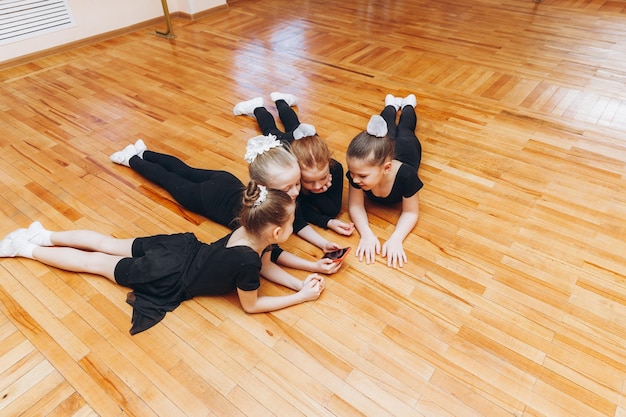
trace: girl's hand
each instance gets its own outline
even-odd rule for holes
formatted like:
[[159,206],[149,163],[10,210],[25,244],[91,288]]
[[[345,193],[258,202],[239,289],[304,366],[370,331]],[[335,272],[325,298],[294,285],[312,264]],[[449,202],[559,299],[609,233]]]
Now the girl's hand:
[[333,274],[339,270],[344,262],[334,262],[330,259],[326,258],[323,258],[315,262],[315,270],[320,273],[327,274]]
[[379,239],[376,236],[372,235],[370,236],[365,236],[360,239],[359,244],[356,249],[355,257],[356,255],[359,259],[359,261],[363,261],[363,258],[365,258],[367,264],[374,263],[375,261],[375,255],[380,253],[381,248]]
[[328,228],[341,235],[350,236],[355,229],[354,223],[350,222],[349,224],[338,219],[331,219],[327,224]]
[[341,249],[342,249],[342,247],[336,243],[328,241],[326,241],[326,242],[322,248],[321,248],[324,252],[325,253],[335,251]]
[[382,256],[387,258],[387,263],[388,267],[392,267],[396,270],[397,266],[403,267],[403,264],[407,263],[407,257],[405,252],[403,248],[402,241],[398,241],[390,239],[382,247]]
[[303,297],[303,301],[309,301],[316,300],[324,289],[324,277],[320,276],[316,274],[311,274],[304,280],[302,288],[299,292]]

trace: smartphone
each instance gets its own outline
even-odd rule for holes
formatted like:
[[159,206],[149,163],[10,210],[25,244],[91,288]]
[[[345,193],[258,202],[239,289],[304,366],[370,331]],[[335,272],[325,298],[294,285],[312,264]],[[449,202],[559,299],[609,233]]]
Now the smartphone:
[[323,257],[323,258],[327,258],[333,260],[333,262],[339,262],[343,261],[351,249],[351,247],[348,247],[334,251],[325,253]]

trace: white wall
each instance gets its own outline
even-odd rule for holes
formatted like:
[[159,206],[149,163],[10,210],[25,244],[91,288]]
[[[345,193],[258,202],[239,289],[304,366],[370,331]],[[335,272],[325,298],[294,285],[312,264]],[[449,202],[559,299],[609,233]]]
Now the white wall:
[[[6,61],[87,38],[110,32],[164,16],[161,0],[67,0],[75,25],[70,28],[36,37],[22,40],[0,46],[0,62]],[[220,6],[226,5],[226,0],[167,0],[168,8],[170,13],[181,12],[191,15]]]
[[[220,6],[226,5],[227,0],[177,0],[178,6],[177,11],[183,12],[191,15]],[[173,12],[172,8],[170,1],[173,3],[176,1],[169,0],[168,1],[168,7],[170,8],[170,12]]]

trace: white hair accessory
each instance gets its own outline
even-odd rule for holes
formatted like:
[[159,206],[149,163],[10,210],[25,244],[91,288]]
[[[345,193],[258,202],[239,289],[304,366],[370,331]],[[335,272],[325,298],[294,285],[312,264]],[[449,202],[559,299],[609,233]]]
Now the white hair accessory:
[[298,140],[307,137],[316,135],[316,131],[314,126],[309,124],[301,123],[293,132],[293,134],[294,140]]
[[388,129],[386,121],[379,115],[375,115],[371,117],[371,118],[367,126],[367,133],[374,136],[379,137],[383,137],[387,135]]
[[266,136],[262,135],[254,137],[248,140],[246,148],[246,152],[244,158],[246,162],[251,163],[255,160],[257,156],[267,151],[272,148],[282,146],[281,142],[277,140],[276,136],[271,134]]
[[259,195],[257,199],[252,206],[257,207],[260,205],[266,200],[268,195],[268,191],[266,187],[261,185],[258,186],[260,191]]

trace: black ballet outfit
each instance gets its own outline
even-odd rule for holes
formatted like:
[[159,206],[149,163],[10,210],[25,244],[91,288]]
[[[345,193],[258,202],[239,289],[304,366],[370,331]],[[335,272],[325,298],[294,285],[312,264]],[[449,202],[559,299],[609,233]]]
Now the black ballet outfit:
[[[175,200],[185,208],[227,227],[232,230],[239,226],[238,220],[241,210],[245,185],[236,177],[227,171],[202,169],[190,167],[179,159],[173,156],[147,150],[143,154],[143,158],[136,156],[131,157],[129,161],[130,167],[145,178],[160,186],[170,193]],[[309,223],[297,211],[293,225],[294,233],[298,232]],[[273,245],[271,253],[271,259],[274,264],[283,251],[278,245]]]
[[146,150],[143,154],[143,159],[134,155],[129,161],[130,167],[145,178],[160,186],[170,193],[175,200],[185,208],[220,224],[233,229],[238,226],[237,219],[240,213],[245,185],[236,177],[227,171],[192,168],[179,159],[173,156]]
[[284,127],[285,131],[281,131],[277,126],[273,116],[265,107],[258,107],[254,109],[254,114],[260,129],[265,136],[270,135],[275,135],[277,139],[288,144],[294,141],[293,132],[300,124],[300,122],[296,113],[285,100],[281,99],[274,102],[278,111],[279,117]]
[[[419,191],[424,186],[418,175],[422,151],[421,144],[415,133],[417,119],[413,105],[406,105],[403,109],[396,127],[396,117],[397,111],[393,105],[387,105],[380,114],[387,123],[388,136],[394,144],[394,158],[402,163],[397,173],[390,193],[383,197],[375,195],[369,190],[363,192],[370,200],[380,203],[389,205],[401,202],[403,198],[409,198]],[[346,176],[351,186],[355,188],[360,189],[353,181],[349,171]]]
[[[339,162],[333,159],[330,164],[330,171],[332,178],[332,185],[326,192],[317,194],[312,193],[302,190],[297,200],[298,204],[297,216],[302,218],[307,222],[326,229],[328,221],[337,217],[341,210],[343,191],[343,167]],[[272,135],[289,146],[294,140],[293,132],[300,124],[297,114],[285,100],[279,99],[275,103],[281,121],[284,127],[284,132],[279,129],[273,116],[265,107],[258,107],[253,110],[261,132],[265,135]]]
[[184,233],[169,235],[159,235],[134,239],[132,246],[132,256],[120,260],[115,268],[114,274],[117,284],[134,289],[128,294],[127,302],[133,306],[131,334],[135,334],[148,329],[162,320],[168,311],[172,311],[182,302],[197,296],[221,295],[239,289],[246,291],[257,290],[260,286],[261,259],[258,253],[248,246],[239,246],[225,247],[231,236],[233,232],[210,244],[200,242],[193,233]]
[[303,189],[297,199],[298,207],[304,219],[310,223],[326,229],[328,222],[338,216],[342,207],[343,185],[343,179],[344,171],[342,165],[333,158],[330,163],[331,187],[323,193],[314,194]]

